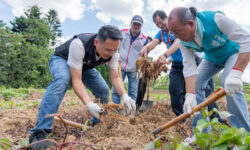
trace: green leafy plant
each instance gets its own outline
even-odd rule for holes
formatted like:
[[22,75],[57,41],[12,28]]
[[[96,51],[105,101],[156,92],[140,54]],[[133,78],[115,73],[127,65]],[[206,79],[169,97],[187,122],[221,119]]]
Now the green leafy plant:
[[12,147],[12,143],[9,139],[5,138],[1,138],[0,141],[0,150],[4,150],[8,149]]
[[[239,150],[240,149],[250,149],[250,133],[246,132],[243,128],[230,127],[226,125],[221,124],[218,120],[218,118],[214,118],[209,122],[208,120],[204,119],[200,119],[197,123],[194,133],[196,137],[196,141],[195,143],[203,149],[206,150],[206,149],[217,150],[226,149],[224,150],[230,149],[235,146],[237,146]],[[202,113],[204,118],[210,116],[214,112],[218,113],[223,120],[231,115],[227,112],[214,110],[208,113],[203,108]],[[206,133],[202,132],[202,130],[208,127],[212,128],[211,129],[211,132]]]
[[[230,127],[226,125],[222,124],[218,121],[218,118],[214,118],[209,122],[208,120],[204,119],[200,119],[197,123],[194,133],[196,137],[196,141],[194,143],[198,146],[203,150],[229,150],[234,148],[232,147],[236,147],[240,150],[249,150],[250,148],[250,133],[249,133],[242,128]],[[177,133],[174,135],[170,135],[169,133],[166,137],[170,142],[166,145],[165,150],[193,150],[193,149],[188,143],[184,142],[181,136]],[[211,110],[213,111],[208,112],[203,108],[201,111],[203,115],[204,118],[211,116],[214,112],[218,113],[222,119],[224,119],[232,115],[225,111]],[[161,144],[161,142],[158,137],[157,139],[146,145],[144,149],[146,150],[158,148],[156,145],[156,142],[159,147],[159,141]],[[203,132],[205,128],[211,128],[211,131],[207,133]]]
[[26,101],[22,100],[14,101],[9,101],[1,100],[0,103],[0,110],[1,108],[4,109],[19,108],[27,108],[25,109],[35,108],[39,106],[40,105],[40,101],[38,100]]
[[89,121],[88,119],[87,119],[84,124],[83,129],[82,127],[82,132],[86,132],[87,130],[87,125]]
[[14,97],[27,97],[29,93],[29,89],[23,88],[17,88],[19,89],[12,88],[8,88],[8,89],[4,87],[1,87],[0,85],[0,94],[3,98],[3,99],[7,101]]

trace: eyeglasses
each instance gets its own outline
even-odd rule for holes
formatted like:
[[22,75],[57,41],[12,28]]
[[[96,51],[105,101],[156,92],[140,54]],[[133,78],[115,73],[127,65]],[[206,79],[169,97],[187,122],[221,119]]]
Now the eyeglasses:
[[185,32],[186,26],[185,26],[181,28],[177,30],[176,30],[173,32],[176,38],[182,37],[185,33],[186,31]]
[[103,49],[104,53],[109,54],[113,54],[117,52],[117,50],[107,50]]

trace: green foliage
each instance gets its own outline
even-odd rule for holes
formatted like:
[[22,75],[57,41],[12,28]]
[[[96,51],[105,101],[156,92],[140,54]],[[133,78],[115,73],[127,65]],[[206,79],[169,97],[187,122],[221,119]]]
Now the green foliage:
[[[164,149],[167,150],[193,150],[191,146],[184,142],[183,141],[182,137],[177,133],[175,135],[171,135],[169,134],[165,137],[171,142],[169,143],[168,143]],[[162,144],[159,138],[156,138],[155,140],[149,143],[145,146],[143,150],[150,150],[158,148],[161,148],[162,146]]]
[[213,78],[215,87],[216,86],[221,86],[221,77],[222,73],[220,73],[216,74]]
[[51,46],[54,46],[56,44],[57,38],[57,37],[61,37],[62,35],[62,30],[58,29],[61,27],[61,24],[58,17],[58,13],[55,10],[51,9],[50,9],[48,13],[46,15],[46,19],[48,24],[50,28],[51,38],[50,37],[51,41]]
[[89,120],[87,119],[84,124],[83,129],[82,127],[82,132],[86,132],[87,131],[87,127]]
[[0,96],[2,96],[4,100],[8,101],[9,100],[13,97],[26,97],[29,93],[29,89],[22,88],[16,89],[13,88],[7,89],[4,87],[0,87]]
[[166,145],[165,150],[193,150],[193,148],[185,142],[183,142],[183,140],[181,136],[177,133],[174,135],[167,135],[167,138],[171,141],[170,143]]
[[19,141],[17,145],[15,147],[14,145],[9,139],[5,138],[1,138],[0,141],[0,150],[12,149],[16,149],[21,148],[21,147],[29,144],[29,140],[28,139],[22,140],[24,141]]
[[1,100],[0,103],[0,109],[8,109],[19,108],[23,108],[28,109],[35,108],[39,107],[40,103],[40,101],[36,100],[32,100],[28,101],[26,100],[10,101]]
[[8,149],[12,147],[12,143],[9,139],[5,138],[1,138],[0,141],[0,150],[4,150]]
[[159,138],[156,138],[155,140],[149,143],[145,146],[143,150],[151,150],[156,148],[160,148],[161,146],[161,142]]
[[0,29],[0,61],[0,84],[8,87],[12,87],[16,88],[21,87],[27,87],[31,86],[38,87],[46,87],[48,83],[51,79],[49,71],[48,64],[49,58],[53,52],[48,49],[50,37],[51,37],[50,28],[45,18],[41,18],[42,14],[39,7],[33,6],[26,10],[25,11],[24,16],[16,17],[11,23],[12,25],[11,30],[15,33],[11,33],[8,29]]
[[249,101],[250,103],[250,94],[246,93],[245,92],[245,97],[248,103]]
[[[203,150],[226,150],[231,149],[236,146],[237,146],[239,150],[246,150],[250,149],[250,133],[249,133],[242,128],[230,127],[226,125],[221,124],[218,120],[218,118],[213,118],[210,123],[205,119],[200,119],[197,123],[194,133],[196,137],[195,145],[196,144]],[[177,133],[174,135],[167,134],[167,138],[170,142],[166,145],[165,150],[193,150],[193,148],[185,142],[184,143],[182,137]],[[156,142],[158,146],[161,145],[159,139],[160,138],[158,138],[153,141],[147,144],[144,149],[146,150],[158,148],[157,146],[156,148]],[[216,110],[213,111],[216,112],[223,118],[230,116],[230,114],[226,112],[220,112]],[[202,114],[203,112],[204,117],[209,117],[214,112],[208,112],[207,113],[205,109],[202,109]],[[207,133],[202,132],[204,128],[206,128],[210,126],[211,127],[211,131]]]
[[27,42],[31,43],[31,45],[35,45],[38,47],[42,47],[47,48],[49,45],[49,41],[51,36],[50,29],[50,28],[46,20],[47,19],[41,18],[42,13],[40,12],[40,8],[37,6],[35,5],[29,8],[30,9],[25,10],[25,16],[15,17],[14,21],[11,21],[12,26],[11,30],[16,33],[21,33],[24,35],[23,36]]
[[3,28],[7,25],[2,21],[4,20],[0,20],[0,28]]
[[107,67],[104,63],[103,65],[100,65],[95,68],[101,73],[101,74],[104,79],[110,88],[111,86],[112,88],[112,84],[110,78],[109,72]]
[[0,84],[8,87],[12,87],[16,88],[21,87],[27,87],[31,86],[38,87],[45,87],[51,79],[48,66],[49,58],[53,52],[45,48],[40,47],[40,48],[25,41],[22,34],[17,34],[11,33],[7,30],[3,29],[0,29],[0,54],[1,52],[0,59]]
[[[206,119],[202,119],[197,122],[197,125],[195,130],[196,140],[195,144],[199,146],[203,149],[212,149],[216,150],[225,149],[229,149],[235,146],[238,146],[239,148],[248,149],[250,148],[250,133],[246,132],[244,128],[228,127],[227,125],[223,125],[219,123],[217,118],[213,118],[209,123]],[[211,132],[206,133],[202,132],[203,129],[209,127],[207,126],[211,126]],[[223,115],[228,116],[228,114],[222,113],[218,115],[225,114]],[[208,113],[211,114],[213,113]]]
[[28,139],[24,139],[26,140],[20,141],[18,142],[18,146],[16,147],[17,149],[21,147],[25,146],[29,144],[29,140]]

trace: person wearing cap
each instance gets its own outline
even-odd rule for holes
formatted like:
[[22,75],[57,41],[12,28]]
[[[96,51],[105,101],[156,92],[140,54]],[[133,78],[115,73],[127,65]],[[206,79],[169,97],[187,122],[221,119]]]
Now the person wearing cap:
[[95,96],[100,97],[102,103],[108,103],[109,93],[109,88],[100,73],[94,68],[106,62],[109,69],[110,77],[113,85],[122,97],[127,113],[135,109],[135,103],[127,94],[125,90],[121,79],[118,73],[118,67],[119,53],[117,53],[122,37],[121,32],[117,27],[106,25],[99,28],[98,34],[94,33],[84,33],[76,35],[75,36],[56,48],[55,53],[50,58],[49,67],[53,79],[48,86],[43,96],[39,110],[35,128],[31,129],[29,142],[32,143],[31,149],[46,149],[51,145],[55,145],[49,141],[40,141],[47,138],[52,129],[51,128],[53,121],[53,117],[46,117],[46,115],[56,113],[60,105],[69,84],[72,82],[72,86],[76,94],[79,98],[86,106],[89,111],[94,117],[93,122],[99,119],[99,113],[103,111],[97,104],[93,102],[87,92],[86,88],[88,88]]
[[[225,89],[227,96],[226,96],[228,112],[232,114],[229,118],[230,124],[238,128],[243,128],[248,132],[250,132],[249,116],[247,104],[243,91],[242,74],[249,62],[250,58],[250,34],[247,32],[234,21],[226,16],[221,12],[213,11],[207,11],[197,12],[196,8],[192,7],[188,8],[182,7],[176,7],[171,12],[168,21],[168,27],[180,40],[179,46],[180,46],[184,59],[184,73],[187,89],[187,94],[184,106],[186,108],[185,112],[191,113],[193,107],[203,102],[205,98],[205,94],[204,92],[207,82],[216,74],[223,70],[221,78],[221,85]],[[204,58],[198,68],[196,67],[194,59],[195,59],[195,51],[204,52]],[[202,118],[202,114],[200,114],[193,119],[193,130],[195,127],[198,120]],[[205,130],[209,132],[209,129]]]
[[[121,70],[123,81],[127,76],[128,80],[128,96],[130,96],[134,101],[135,102],[137,96],[138,80],[136,77],[136,62],[140,55],[139,56],[140,51],[145,44],[147,44],[147,38],[141,31],[141,29],[143,25],[143,18],[139,15],[134,15],[132,19],[130,25],[131,25],[130,29],[123,29],[121,30],[123,39],[121,42],[119,50],[121,61]],[[120,96],[114,87],[112,87],[112,101],[117,104],[121,104]]]

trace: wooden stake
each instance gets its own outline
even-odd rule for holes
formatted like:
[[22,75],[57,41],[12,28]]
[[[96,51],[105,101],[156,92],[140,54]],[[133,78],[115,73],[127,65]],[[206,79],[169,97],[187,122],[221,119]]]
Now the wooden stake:
[[192,114],[199,111],[200,110],[204,107],[205,107],[213,103],[219,99],[225,96],[226,94],[225,90],[224,89],[220,87],[220,88],[215,91],[209,96],[207,97],[205,101],[201,103],[197,106],[192,109],[192,113],[191,114],[186,113],[183,114],[170,121],[153,131],[152,134],[155,135],[174,125],[179,122],[191,116],[191,115]]

